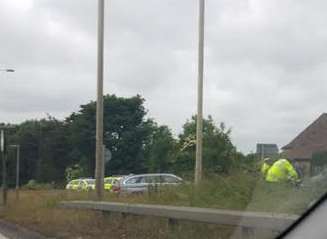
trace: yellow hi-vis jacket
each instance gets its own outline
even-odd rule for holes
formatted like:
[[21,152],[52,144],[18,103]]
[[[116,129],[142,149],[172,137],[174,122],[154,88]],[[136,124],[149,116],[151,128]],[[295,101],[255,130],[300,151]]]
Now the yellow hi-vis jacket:
[[284,159],[280,159],[274,163],[268,170],[266,177],[266,181],[269,182],[279,182],[294,181],[298,180],[298,175],[296,171],[292,165],[288,160]]
[[268,164],[264,162],[262,165],[261,169],[261,173],[264,178],[265,178],[268,171],[271,166]]

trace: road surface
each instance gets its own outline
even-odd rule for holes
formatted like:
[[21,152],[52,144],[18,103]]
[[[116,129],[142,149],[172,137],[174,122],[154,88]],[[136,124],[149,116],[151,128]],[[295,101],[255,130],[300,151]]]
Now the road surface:
[[0,239],[10,239],[6,237],[0,233]]
[[29,230],[18,225],[8,222],[4,220],[0,219],[0,239],[13,239],[11,238],[20,239],[45,239],[47,238],[43,236],[36,232],[32,231]]

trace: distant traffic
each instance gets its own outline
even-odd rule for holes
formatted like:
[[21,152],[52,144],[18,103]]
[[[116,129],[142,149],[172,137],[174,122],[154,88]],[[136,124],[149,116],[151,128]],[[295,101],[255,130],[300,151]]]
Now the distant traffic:
[[[104,177],[104,188],[106,191],[118,193],[129,194],[138,194],[146,192],[152,189],[157,189],[164,186],[175,186],[179,185],[183,183],[183,179],[173,174],[163,173],[156,173],[152,174],[141,174],[133,175],[135,174],[127,175],[116,176]],[[66,190],[79,191],[83,191],[87,192],[90,191],[95,190],[95,179],[91,178],[78,178],[70,181],[66,186]]]

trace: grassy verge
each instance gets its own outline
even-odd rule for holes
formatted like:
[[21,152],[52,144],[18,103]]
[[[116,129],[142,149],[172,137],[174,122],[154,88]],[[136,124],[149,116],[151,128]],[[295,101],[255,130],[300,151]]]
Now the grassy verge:
[[173,229],[168,227],[167,220],[158,218],[135,216],[122,217],[120,214],[104,214],[99,212],[78,210],[70,210],[60,209],[55,206],[60,200],[79,199],[91,199],[93,195],[77,193],[68,193],[64,191],[21,191],[21,200],[15,201],[14,196],[14,192],[9,193],[9,202],[7,208],[1,211],[1,217],[6,220],[23,226],[32,230],[37,231],[49,237],[73,239],[110,238],[143,238],[158,238],[162,239],[175,238],[228,238],[228,235],[232,232],[232,228],[215,226],[215,225],[198,224],[186,222],[182,222]]
[[[233,228],[210,225],[182,222],[173,230],[167,226],[167,220],[149,217],[131,216],[123,218],[118,214],[112,214],[106,215],[99,212],[76,210],[70,210],[58,209],[56,206],[59,201],[66,200],[94,200],[94,193],[76,193],[60,190],[43,191],[39,190],[23,190],[19,201],[15,201],[13,192],[9,194],[9,205],[2,210],[0,216],[6,220],[16,223],[49,236],[60,238],[77,238],[81,239],[96,238],[186,238],[229,238]],[[175,188],[166,188],[157,193],[151,193],[140,196],[117,197],[116,195],[107,193],[104,200],[134,203],[143,203],[217,208],[226,209],[260,211],[288,213],[302,213],[310,202],[326,189],[322,187],[317,188],[309,187],[296,188],[289,185],[269,185],[250,175],[242,174],[234,174],[230,176],[218,177],[202,183],[200,187],[195,189],[191,184]]]

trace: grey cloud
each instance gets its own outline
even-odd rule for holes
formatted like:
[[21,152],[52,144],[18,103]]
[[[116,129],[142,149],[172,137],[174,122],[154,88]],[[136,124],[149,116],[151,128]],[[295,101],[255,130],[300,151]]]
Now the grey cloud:
[[326,61],[326,49],[325,44],[327,35],[325,30],[326,24],[325,14],[323,10],[327,7],[325,3],[314,1],[309,4],[304,1],[276,1],[270,2],[248,1],[248,6],[242,9],[242,14],[237,14],[238,10],[233,8],[232,11],[225,13],[219,17],[215,17],[213,12],[209,15],[212,25],[208,27],[208,44],[210,48],[214,53],[212,58],[221,62],[236,62],[251,61],[259,66],[270,64],[276,65],[287,70],[294,70],[298,71],[309,66],[313,66],[323,61]]
[[[207,0],[206,18],[205,99],[205,114],[211,114],[217,122],[223,121],[233,129],[233,140],[244,153],[253,150],[256,142],[275,142],[281,146],[290,140],[311,121],[326,109],[322,99],[327,89],[326,77],[327,29],[326,3],[321,0],[310,1],[281,0],[273,1],[251,0],[244,1],[230,0]],[[14,75],[0,74],[2,84],[0,90],[0,121],[17,121],[44,116],[46,112],[62,118],[95,97],[96,59],[96,20],[97,8],[95,0],[28,0],[22,5],[10,0],[3,0],[0,5],[0,21],[7,23],[2,25],[0,43],[0,62],[3,67],[14,67],[18,70]],[[145,97],[149,115],[164,124],[168,124],[178,134],[184,121],[196,112],[197,13],[198,1],[180,0],[113,0],[107,2],[105,29],[105,92],[128,96],[139,93]]]

